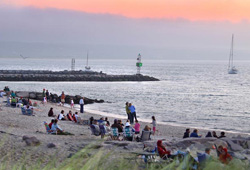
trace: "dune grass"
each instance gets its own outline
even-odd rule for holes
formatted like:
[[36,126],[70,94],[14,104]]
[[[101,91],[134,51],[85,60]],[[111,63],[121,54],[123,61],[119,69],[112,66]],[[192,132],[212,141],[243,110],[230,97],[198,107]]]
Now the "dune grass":
[[[45,164],[42,155],[38,160],[34,160],[34,162],[30,162],[32,159],[32,153],[24,151],[19,160],[17,161],[12,160],[13,155],[15,154],[15,150],[9,151],[4,157],[0,158],[0,170],[4,170],[8,169],[13,170],[137,170],[137,169],[141,170],[145,169],[150,170],[190,170],[193,166],[192,161],[187,157],[181,162],[175,160],[171,163],[158,162],[146,164],[142,158],[138,158],[138,160],[132,159],[135,157],[130,153],[117,153],[117,149],[108,150],[97,146],[100,146],[100,141],[87,146],[73,155],[73,156],[69,158],[65,158],[64,162],[59,162],[56,156],[52,156],[49,162]],[[248,160],[244,161],[234,159],[227,165],[220,163],[216,157],[206,164],[204,170],[246,170],[250,169]],[[4,147],[3,142],[0,142],[0,147]]]

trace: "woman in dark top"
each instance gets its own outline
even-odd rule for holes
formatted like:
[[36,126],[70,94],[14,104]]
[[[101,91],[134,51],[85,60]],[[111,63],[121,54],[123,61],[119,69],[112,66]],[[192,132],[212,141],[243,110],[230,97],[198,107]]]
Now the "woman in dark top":
[[54,113],[53,112],[53,108],[50,108],[49,113],[48,111],[48,116],[51,117],[55,117]]
[[208,132],[206,136],[207,137],[212,137],[212,133],[210,132]]

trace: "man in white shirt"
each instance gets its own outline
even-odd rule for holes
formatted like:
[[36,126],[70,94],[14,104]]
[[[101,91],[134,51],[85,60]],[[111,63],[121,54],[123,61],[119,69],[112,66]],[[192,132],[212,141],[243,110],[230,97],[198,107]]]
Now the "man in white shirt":
[[84,97],[81,98],[83,99],[80,99],[79,103],[80,105],[80,113],[84,113]]

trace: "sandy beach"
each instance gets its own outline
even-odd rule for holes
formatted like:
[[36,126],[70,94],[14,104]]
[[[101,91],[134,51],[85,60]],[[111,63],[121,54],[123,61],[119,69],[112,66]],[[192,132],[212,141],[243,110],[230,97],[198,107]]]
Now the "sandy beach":
[[[3,160],[7,155],[11,155],[12,161],[18,161],[22,160],[25,154],[29,153],[28,163],[32,163],[34,161],[42,159],[45,164],[54,156],[56,156],[59,162],[69,157],[91,143],[100,141],[105,142],[110,137],[105,137],[103,141],[102,141],[100,136],[97,137],[92,135],[88,125],[80,125],[70,121],[59,121],[58,124],[63,130],[74,134],[73,136],[53,135],[47,134],[43,123],[45,121],[49,123],[52,118],[48,116],[48,111],[52,106],[54,109],[54,114],[59,114],[61,110],[64,110],[66,114],[70,110],[74,112],[79,110],[67,108],[54,103],[47,103],[43,105],[40,101],[37,101],[39,105],[34,111],[35,116],[30,116],[22,115],[20,108],[15,108],[7,107],[5,102],[7,97],[0,98],[1,107],[0,116],[1,116],[0,123],[0,133],[1,139],[0,156]],[[152,141],[156,142],[159,139],[170,141],[174,139],[181,139],[186,128],[184,127],[159,124],[157,126],[158,131],[155,136],[152,136]],[[42,143],[36,147],[27,146],[23,140],[23,136],[34,136]],[[92,116],[96,119],[100,119],[104,115],[93,114],[94,111],[87,111],[83,114],[80,114],[81,119],[88,120]],[[229,137],[240,135],[247,137],[249,136],[245,134],[231,133],[225,133]],[[132,149],[134,150],[142,150],[143,144],[141,143],[133,142],[138,146]],[[199,132],[204,138],[208,130],[201,129]],[[146,125],[151,125],[147,122],[140,122],[141,126],[141,130]],[[46,146],[50,143],[56,144],[56,148],[49,148]],[[112,124],[115,117],[109,117],[110,124]],[[122,152],[127,152],[127,150],[119,149]],[[123,123],[125,123],[125,119],[122,119]],[[217,131],[218,135],[219,131]]]

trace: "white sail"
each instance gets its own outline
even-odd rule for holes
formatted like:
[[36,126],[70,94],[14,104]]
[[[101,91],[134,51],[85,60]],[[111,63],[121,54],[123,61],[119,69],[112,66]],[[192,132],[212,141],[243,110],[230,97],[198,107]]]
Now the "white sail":
[[87,54],[87,60],[85,68],[85,71],[90,71],[91,67],[89,66],[88,65],[88,51]]
[[237,74],[238,70],[235,68],[233,61],[234,55],[233,51],[234,39],[234,35],[232,35],[231,47],[230,52],[229,59],[228,70],[228,74]]

